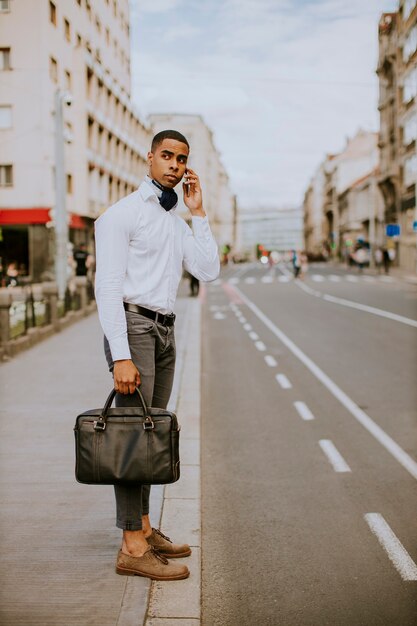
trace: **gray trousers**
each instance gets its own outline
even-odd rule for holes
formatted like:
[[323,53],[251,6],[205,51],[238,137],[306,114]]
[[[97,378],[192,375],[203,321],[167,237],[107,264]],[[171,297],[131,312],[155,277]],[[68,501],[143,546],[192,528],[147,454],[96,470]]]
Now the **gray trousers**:
[[[173,383],[176,356],[174,326],[167,327],[153,321],[139,314],[126,311],[127,328],[129,345],[132,359],[140,374],[141,380],[141,391],[148,406],[166,409],[170,396]],[[114,486],[116,501],[116,526],[124,530],[140,530],[142,526],[141,516],[149,514],[150,485],[118,485]],[[116,393],[116,406],[139,406],[139,399],[137,394],[127,395]],[[111,372],[113,370],[113,362],[108,342],[104,337],[105,355]]]

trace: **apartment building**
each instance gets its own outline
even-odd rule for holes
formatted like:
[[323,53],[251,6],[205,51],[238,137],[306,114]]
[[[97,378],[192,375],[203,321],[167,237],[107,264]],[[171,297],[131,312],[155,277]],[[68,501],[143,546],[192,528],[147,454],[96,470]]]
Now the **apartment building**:
[[378,143],[378,134],[360,129],[355,136],[348,138],[344,148],[339,154],[329,154],[319,166],[309,185],[304,198],[304,228],[307,252],[312,255],[329,254],[336,256],[343,256],[347,245],[351,245],[359,238],[365,239],[371,246],[382,245],[383,220],[382,197],[378,185],[378,164],[379,160]]
[[83,241],[91,246],[93,234],[93,221],[105,208],[137,187],[146,171],[146,155],[151,139],[151,129],[140,118],[131,102],[130,69],[129,1],[123,0],[0,0],[0,255],[4,263],[14,261],[26,268],[33,281],[53,274],[54,238],[56,107],[62,105],[65,144],[64,151],[66,198],[70,240],[76,245]]
[[[237,228],[237,205],[236,198],[231,191],[228,175],[221,161],[220,155],[215,145],[212,132],[200,115],[186,114],[153,114],[149,116],[149,121],[155,133],[165,129],[171,128],[180,132],[186,137],[190,145],[190,153],[189,166],[196,171],[199,176],[203,192],[204,206],[210,220],[211,229],[220,247],[227,244],[233,248],[236,244]],[[182,200],[180,193],[178,211],[181,216],[188,220],[190,215]]]
[[379,79],[379,96],[380,130],[379,134],[380,166],[379,184],[384,198],[384,218],[386,223],[398,223],[401,228],[401,233],[397,240],[390,243],[397,248],[398,264],[404,269],[417,270],[416,233],[413,229],[413,224],[417,219],[416,199],[417,169],[417,6],[416,0],[400,0],[398,13],[383,13],[379,23],[379,55],[377,72]]

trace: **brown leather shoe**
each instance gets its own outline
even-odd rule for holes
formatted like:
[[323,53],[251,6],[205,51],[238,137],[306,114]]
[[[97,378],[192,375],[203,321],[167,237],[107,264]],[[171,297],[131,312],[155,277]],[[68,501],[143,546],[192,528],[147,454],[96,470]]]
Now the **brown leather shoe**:
[[116,566],[116,572],[120,575],[139,576],[147,577],[153,580],[166,580],[164,581],[185,579],[190,575],[187,566],[183,565],[169,563],[167,559],[151,546],[150,546],[143,556],[137,557],[124,554],[120,549],[119,551]]
[[191,547],[187,544],[180,544],[182,545],[173,544],[169,537],[165,536],[162,532],[152,527],[152,534],[147,539],[148,543],[155,548],[162,555],[167,558],[179,558],[191,555]]

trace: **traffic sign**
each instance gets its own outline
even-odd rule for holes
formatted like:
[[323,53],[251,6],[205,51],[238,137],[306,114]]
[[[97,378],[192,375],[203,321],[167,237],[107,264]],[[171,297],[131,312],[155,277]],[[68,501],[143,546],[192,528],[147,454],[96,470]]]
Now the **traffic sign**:
[[401,232],[401,228],[399,224],[387,224],[386,227],[386,236],[389,237],[393,237],[400,236]]
[[416,232],[417,232],[417,221],[413,221],[413,231]]

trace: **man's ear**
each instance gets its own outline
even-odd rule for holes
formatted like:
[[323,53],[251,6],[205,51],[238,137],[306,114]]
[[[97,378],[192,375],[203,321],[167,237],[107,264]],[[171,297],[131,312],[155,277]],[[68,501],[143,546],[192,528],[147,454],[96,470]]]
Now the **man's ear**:
[[153,158],[153,154],[152,152],[148,152],[147,155],[147,159],[148,165],[151,165],[152,163]]

